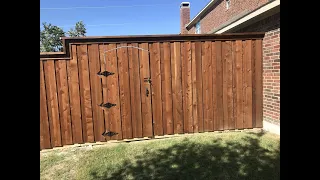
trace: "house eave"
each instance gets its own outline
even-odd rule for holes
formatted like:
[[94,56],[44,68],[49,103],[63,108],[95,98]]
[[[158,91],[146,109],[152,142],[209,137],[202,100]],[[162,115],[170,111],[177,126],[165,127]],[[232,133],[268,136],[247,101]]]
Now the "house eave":
[[247,14],[245,14],[241,17],[238,18],[226,24],[223,24],[216,28],[215,28],[208,32],[208,34],[212,34],[231,33],[235,31],[237,29],[247,26],[256,22],[262,19],[277,13],[280,12],[280,0],[275,0],[269,3],[268,3],[252,12]]
[[218,1],[214,0],[211,0],[196,16],[187,24],[185,26],[186,29],[188,30],[192,28],[192,26],[193,26],[201,19],[202,15],[204,15],[207,11],[209,9]]

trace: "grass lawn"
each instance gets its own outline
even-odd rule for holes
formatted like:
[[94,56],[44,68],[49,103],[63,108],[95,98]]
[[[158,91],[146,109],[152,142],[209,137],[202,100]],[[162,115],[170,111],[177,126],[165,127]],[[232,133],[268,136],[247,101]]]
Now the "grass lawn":
[[76,147],[46,151],[41,151],[40,168],[40,179],[60,180],[67,179],[89,180],[92,179],[104,180],[125,179],[144,179],[148,180],[157,179],[179,179],[183,180],[194,179],[244,180],[273,180],[280,179],[280,137],[276,135],[265,133],[233,132],[226,133],[203,133],[163,139],[124,143],[109,143],[91,148],[87,147]]

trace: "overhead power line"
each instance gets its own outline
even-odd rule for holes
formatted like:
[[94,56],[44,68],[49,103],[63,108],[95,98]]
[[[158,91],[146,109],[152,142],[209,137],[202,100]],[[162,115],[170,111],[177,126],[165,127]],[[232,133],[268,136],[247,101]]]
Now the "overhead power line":
[[[123,23],[121,24],[99,24],[85,25],[86,26],[92,27],[97,26],[114,26],[129,25],[134,23]],[[57,25],[57,26],[62,28],[65,27],[72,27],[76,25],[63,25],[61,26]],[[42,27],[41,25],[40,28]]]
[[40,10],[62,10],[79,9],[96,9],[111,8],[115,8],[132,7],[147,7],[158,6],[162,6],[177,5],[175,4],[152,4],[148,5],[131,5],[115,6],[100,6],[92,7],[88,6],[78,7],[69,7],[53,8],[40,8]]

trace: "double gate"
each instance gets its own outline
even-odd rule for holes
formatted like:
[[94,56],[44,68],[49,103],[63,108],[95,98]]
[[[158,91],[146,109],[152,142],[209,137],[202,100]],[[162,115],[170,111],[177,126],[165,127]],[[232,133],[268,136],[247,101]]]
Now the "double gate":
[[173,37],[167,36],[143,37],[117,37],[66,39],[66,58],[55,58],[54,54],[40,55],[40,150],[69,144],[159,136],[170,134],[192,133],[231,129],[238,129],[262,127],[262,42],[263,34],[251,34],[199,36],[195,35]]

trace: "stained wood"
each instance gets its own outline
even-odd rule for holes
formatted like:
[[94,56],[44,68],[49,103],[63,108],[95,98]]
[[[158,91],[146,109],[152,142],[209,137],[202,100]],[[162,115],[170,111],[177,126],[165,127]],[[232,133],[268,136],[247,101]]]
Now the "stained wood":
[[57,94],[56,79],[55,68],[54,61],[50,60],[49,60],[45,62],[44,61],[44,66],[45,82],[47,94],[47,99],[48,111],[50,128],[51,140],[52,147],[55,147],[62,146],[61,138],[60,123],[59,117],[58,100]]
[[[203,132],[203,93],[202,82],[203,84],[202,73],[202,59],[201,52],[202,54],[201,48],[202,50],[201,42],[195,42],[195,61],[196,65],[195,69],[196,71],[196,78],[197,100],[197,114],[198,126],[198,130],[199,132]],[[195,115],[194,118],[196,117]]]
[[94,136],[95,141],[105,141],[105,139],[102,135],[103,132],[105,132],[105,124],[103,111],[98,105],[102,103],[103,102],[102,91],[101,82],[101,78],[96,74],[101,70],[100,67],[99,48],[98,44],[91,44],[93,45],[88,45],[88,54],[90,74],[91,95],[92,99],[92,107],[94,127]]
[[[141,94],[141,105],[142,111],[143,131],[143,136],[146,137],[153,137],[153,127],[152,122],[153,124],[152,115],[151,94],[151,86],[149,82],[144,82],[144,78],[149,78],[150,76],[149,51],[148,53],[149,49],[148,43],[141,43],[140,45],[139,43],[139,48],[145,49],[140,51],[139,50],[140,70],[140,74]],[[146,91],[150,91],[149,92],[148,96],[146,95]]]
[[252,80],[252,127],[255,127],[256,125],[256,95],[255,73],[255,65],[256,61],[255,50],[255,40],[253,40],[251,44],[252,51],[251,52],[252,59],[251,60],[251,64]]
[[120,93],[121,117],[122,129],[123,137],[124,139],[128,139],[132,138],[132,131],[131,116],[131,112],[130,87],[129,72],[128,51],[127,47],[123,46],[127,46],[126,42],[121,44],[118,44],[117,47],[125,47],[117,50],[118,61],[119,77],[119,87]]
[[[102,72],[107,71],[106,67],[110,65],[108,63],[107,65],[108,57],[108,53],[107,53],[109,46],[106,44],[100,44],[98,45],[99,51],[99,56],[100,66],[96,69],[101,71]],[[99,83],[101,84],[101,88],[100,92],[102,95],[102,97],[101,102],[97,103],[100,105],[101,103],[105,103],[109,102],[108,96],[108,92],[110,89],[110,84],[108,79],[112,78],[109,75],[108,77],[100,76],[98,82]],[[102,112],[102,115],[104,119],[104,131],[110,131],[110,123],[111,125],[110,116],[110,110],[106,108],[100,107],[97,110]],[[107,141],[111,139],[110,138],[109,136],[105,136],[103,141]]]
[[[132,116],[132,128],[133,136],[134,138],[143,137],[143,132],[142,128],[143,126],[142,122],[141,105],[141,94],[140,75],[140,71],[139,52],[140,50],[136,48],[128,48],[129,68],[130,87],[131,97],[131,106],[132,112],[131,110]],[[138,46],[137,42],[132,44],[128,44],[128,46],[138,47]]]
[[151,73],[152,91],[151,96],[152,94],[152,103],[153,121],[154,135],[163,135],[162,113],[162,106],[161,85],[161,68],[160,47],[160,43],[154,43],[149,45],[150,51],[150,59]]
[[255,114],[256,122],[255,126],[256,128],[260,128],[262,127],[263,115],[263,88],[262,81],[263,83],[262,72],[263,72],[262,59],[263,55],[262,54],[262,40],[255,40],[255,76],[254,74],[255,80],[255,104],[256,110]]
[[71,47],[72,51],[72,57],[70,61],[67,61],[68,82],[69,87],[70,103],[71,117],[72,121],[72,125],[73,143],[81,143],[83,142],[82,129],[82,120],[81,113],[80,98],[79,85],[79,81],[78,72],[79,72],[78,68],[78,64],[77,49],[76,45],[72,45]]
[[69,96],[68,84],[67,80],[67,76],[66,61],[62,60],[58,60],[60,61],[55,61],[56,74],[57,86],[58,97],[59,107],[60,121],[61,125],[62,145],[66,145],[71,144],[73,143],[72,138],[71,117],[70,111]]
[[243,78],[244,82],[244,128],[252,128],[252,67],[251,69],[252,63],[252,40],[246,40],[244,46],[245,44],[244,51],[244,60],[243,58],[244,69],[243,73],[244,79]]
[[91,101],[92,101],[91,95],[90,80],[89,70],[88,57],[88,52],[87,45],[79,45],[78,47],[77,45],[77,50],[79,71],[80,93],[81,106],[82,118],[82,122],[83,134],[84,142],[90,142],[95,141],[93,126],[92,107]]
[[184,133],[192,133],[193,131],[193,126],[192,107],[192,91],[191,64],[192,57],[191,46],[191,42],[184,42],[182,46],[181,47],[181,52],[183,52],[182,59],[182,79],[183,99],[184,121],[183,123],[184,129]]
[[107,83],[107,102],[114,104],[116,105],[112,107],[108,109],[107,109],[109,117],[108,116],[110,126],[108,127],[111,128],[106,130],[111,132],[118,133],[110,138],[112,140],[121,140],[122,138],[121,114],[120,109],[121,105],[120,105],[119,84],[119,75],[118,66],[117,51],[119,51],[114,49],[118,46],[115,44],[109,44],[108,47],[108,52],[106,53],[107,61],[107,71],[114,73],[113,75],[108,76]]
[[213,76],[212,71],[213,73],[212,67],[211,48],[211,42],[207,41],[203,43],[202,50],[202,54],[203,64],[202,68],[203,72],[203,94],[204,114],[204,132],[213,131],[213,87],[212,82]]
[[174,129],[174,134],[183,133],[183,116],[182,97],[182,88],[181,61],[180,42],[174,42],[173,49],[173,55],[174,59],[171,61],[172,73],[172,87],[173,105],[173,109]]
[[161,69],[163,73],[161,73],[162,87],[162,93],[163,105],[162,103],[163,109],[163,120],[164,134],[173,134],[173,122],[172,101],[172,88],[171,81],[172,83],[171,70],[171,57],[172,59],[171,55],[171,48],[170,43],[167,42],[163,43],[163,54],[160,55],[163,56],[163,61],[161,61]]
[[40,61],[40,149],[47,149],[53,147],[51,146],[50,137],[50,132],[49,125],[47,104],[46,91],[43,66],[43,63],[44,62]]
[[233,122],[233,87],[232,83],[233,79],[232,74],[232,45],[231,41],[226,41],[222,43],[222,55],[224,59],[223,60],[223,95],[224,123],[224,129],[230,129],[234,128]]
[[242,42],[241,40],[237,40],[236,42],[236,46],[235,53],[236,54],[235,59],[235,75],[234,73],[235,79],[235,84],[234,82],[235,90],[236,90],[234,96],[235,98],[236,96],[235,102],[236,106],[234,106],[235,110],[235,115],[236,121],[235,119],[236,125],[236,129],[243,129],[243,114],[244,106],[243,101],[244,103],[243,94],[243,53]]
[[213,130],[214,130],[218,129],[215,127],[217,123],[216,121],[218,121],[217,114],[218,116],[217,97],[217,88],[216,90],[217,84],[217,75],[216,77],[217,71],[217,59],[216,50],[216,46],[215,42],[211,42],[211,50],[212,68],[212,87],[212,101],[213,125]]
[[193,126],[193,132],[195,132],[195,133],[199,132],[198,114],[197,95],[197,77],[196,60],[196,53],[195,42],[192,42],[191,45],[191,51],[192,55],[191,64],[191,74],[192,92],[192,108]]
[[223,130],[224,126],[224,117],[223,98],[223,92],[224,94],[223,87],[223,66],[222,47],[222,42],[220,41],[215,41],[216,57],[216,86],[215,88],[216,92],[217,116],[216,114],[217,119],[215,121],[215,130]]

